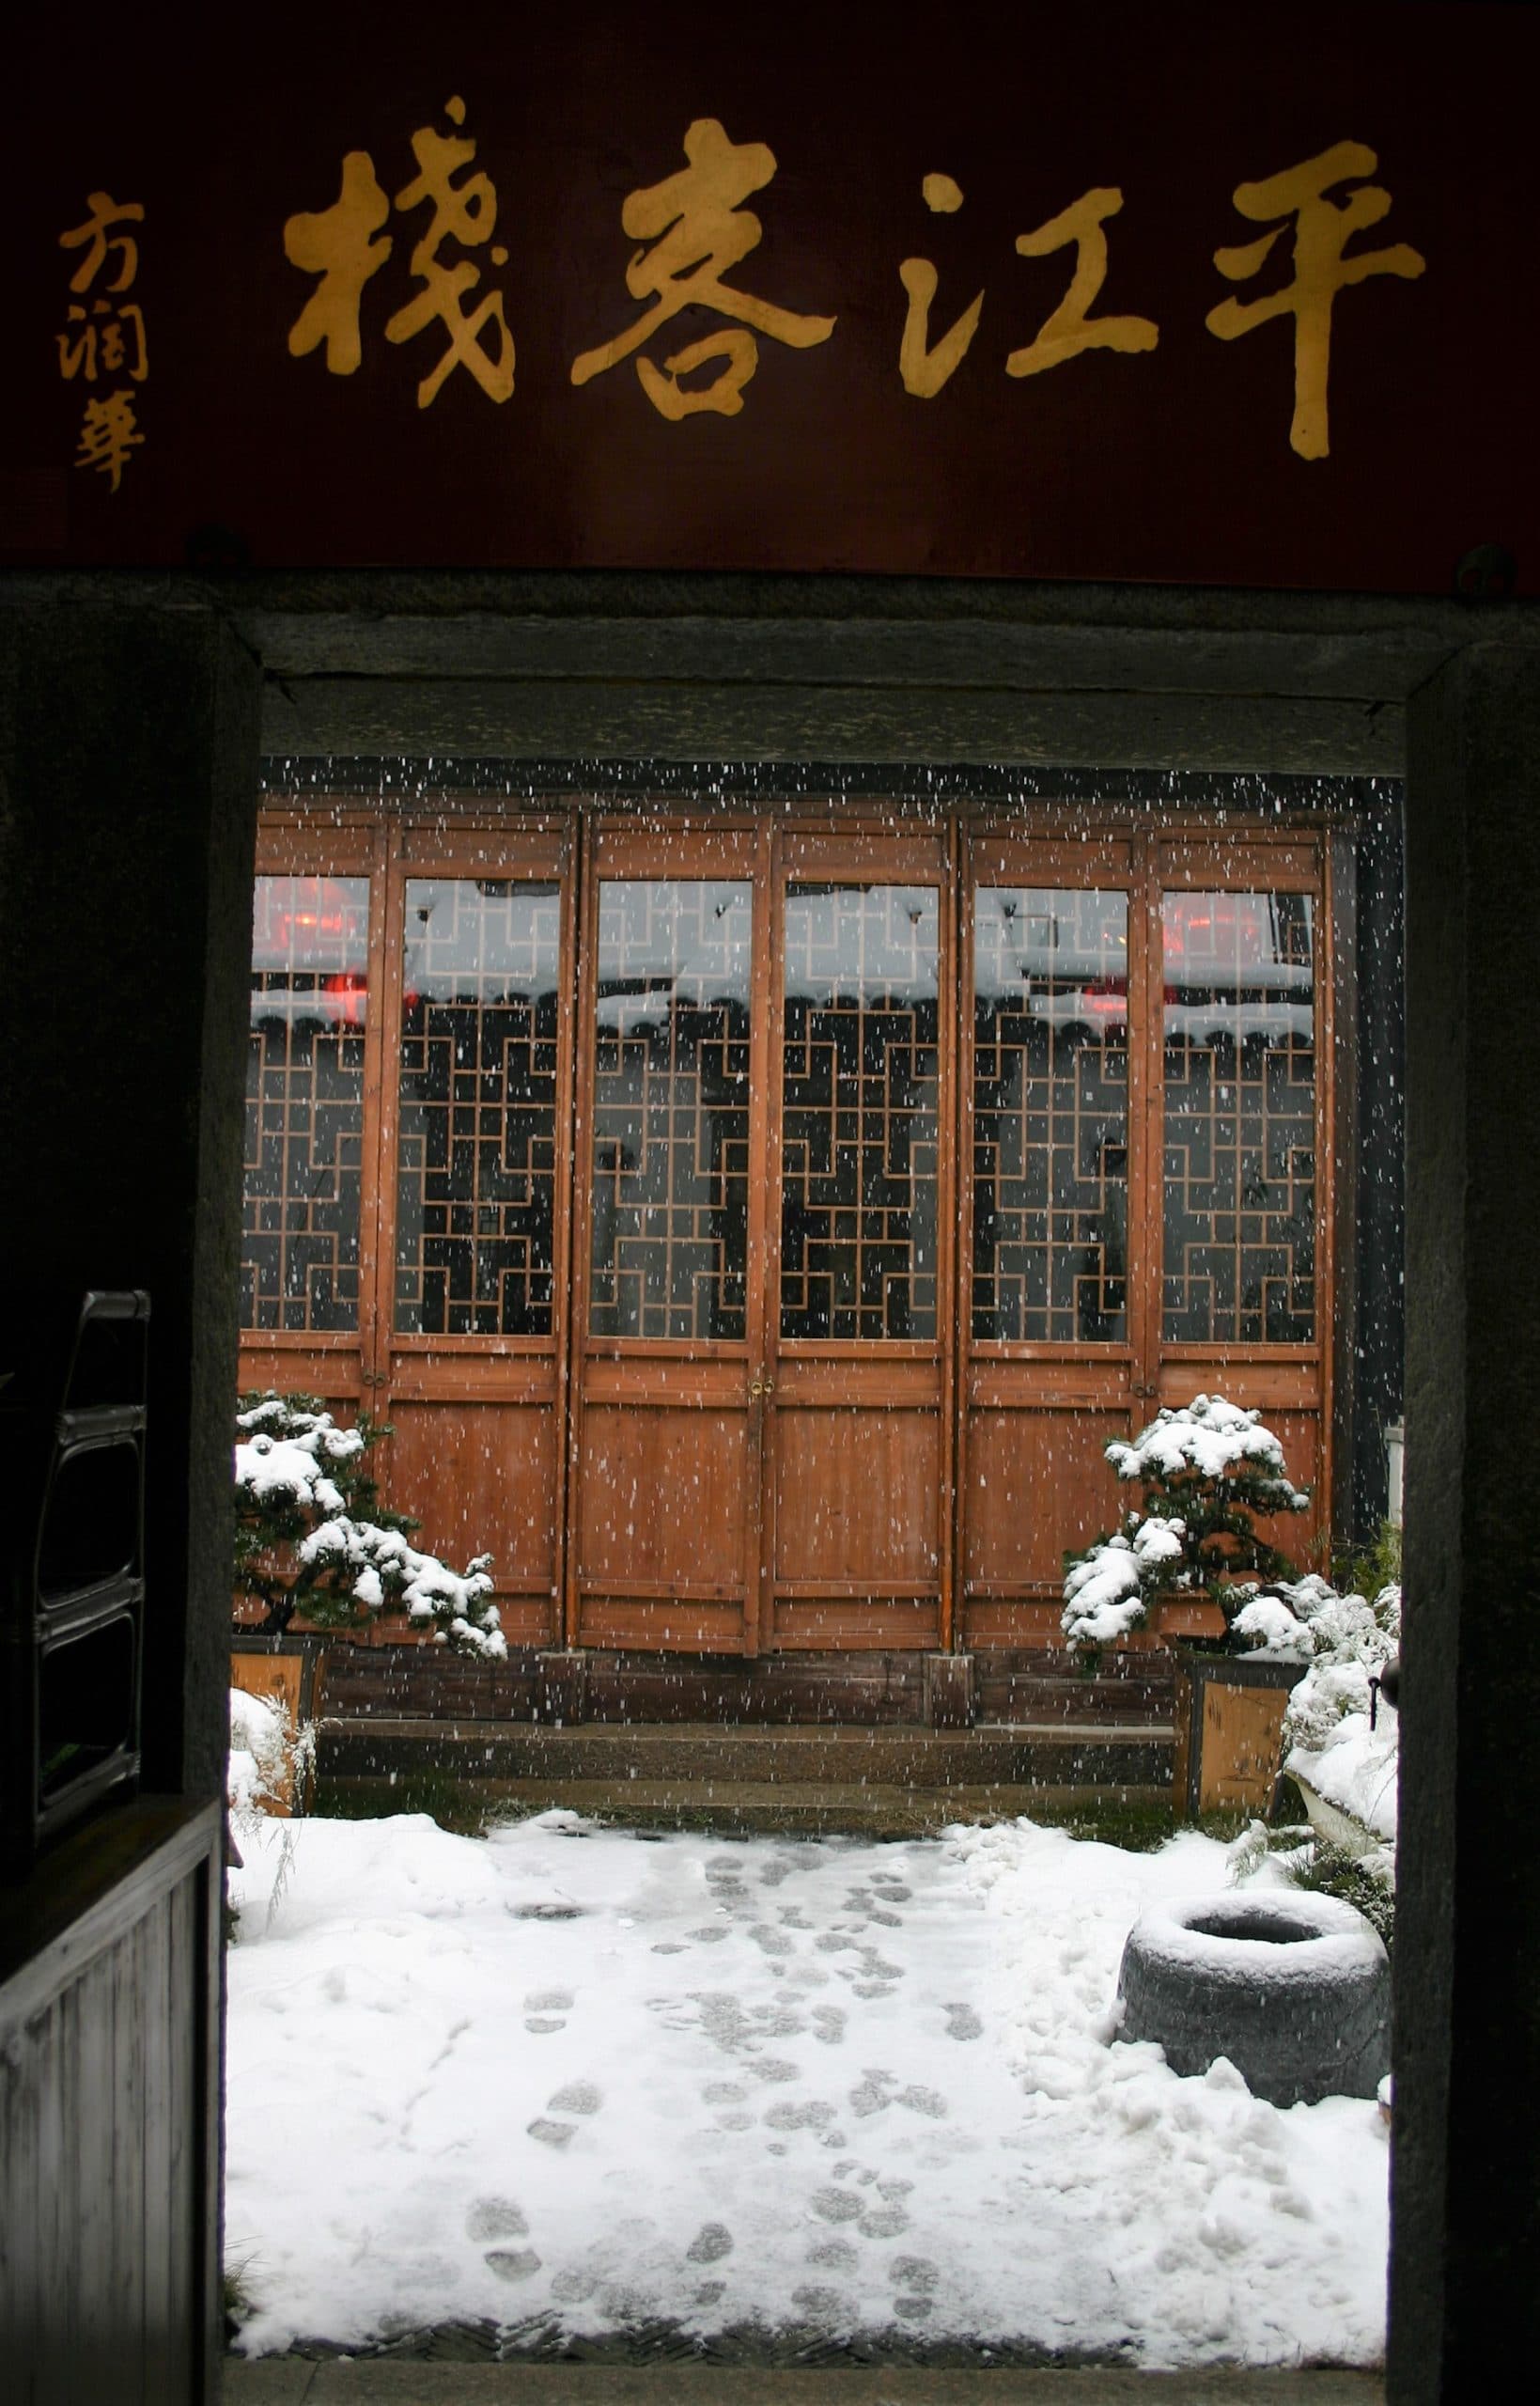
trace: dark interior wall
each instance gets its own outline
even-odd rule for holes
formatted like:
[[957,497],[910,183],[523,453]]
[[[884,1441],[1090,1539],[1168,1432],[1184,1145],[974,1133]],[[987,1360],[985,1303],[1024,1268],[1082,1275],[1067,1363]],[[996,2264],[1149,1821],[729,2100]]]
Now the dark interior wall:
[[260,676],[246,648],[207,609],[91,605],[0,610],[0,876],[10,1023],[0,1098],[4,1179],[0,1215],[0,1351],[86,1284],[147,1287],[151,1298],[144,1748],[147,1789],[213,1795],[223,1789],[230,1535],[229,1401],[235,1380],[238,1213]]
[[1388,1494],[1384,1429],[1403,1414],[1405,1328],[1405,997],[1403,797],[1400,786],[1381,786],[1367,793],[1356,852],[1356,988],[1358,1173],[1351,1244],[1354,1256],[1353,1415],[1351,1461],[1345,1466],[1347,1482],[1346,1533],[1356,1546],[1371,1543],[1387,1510]]
[[1540,2336],[1540,1897],[1532,1835],[1540,1812],[1540,1453],[1533,1442],[1540,1296],[1540,1157],[1534,1101],[1540,1045],[1528,966],[1540,916],[1540,648],[1475,642],[1412,697],[1408,758],[1408,1282],[1406,1590],[1394,2023],[1395,2070],[1390,2395],[1398,2406],[1532,2387]]

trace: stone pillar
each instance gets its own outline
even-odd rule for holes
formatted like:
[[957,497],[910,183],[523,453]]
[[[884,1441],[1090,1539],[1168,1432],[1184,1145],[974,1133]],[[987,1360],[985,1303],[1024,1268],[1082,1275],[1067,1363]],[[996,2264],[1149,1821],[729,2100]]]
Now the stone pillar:
[[223,1789],[230,1582],[230,1411],[236,1378],[241,1158],[260,681],[257,664],[207,605],[124,599],[74,602],[41,583],[10,587],[0,607],[0,870],[8,1002],[1,1107],[0,1354],[23,1332],[37,1304],[95,1286],[148,1287],[152,1296],[143,1742],[147,1789],[210,1796]]
[[1540,1818],[1540,647],[1499,640],[1501,620],[1418,693],[1409,714],[1408,810],[1408,1133],[1406,1578],[1397,1936],[1389,2399],[1396,2406],[1506,2391],[1540,2352],[1540,1883],[1535,1865]]

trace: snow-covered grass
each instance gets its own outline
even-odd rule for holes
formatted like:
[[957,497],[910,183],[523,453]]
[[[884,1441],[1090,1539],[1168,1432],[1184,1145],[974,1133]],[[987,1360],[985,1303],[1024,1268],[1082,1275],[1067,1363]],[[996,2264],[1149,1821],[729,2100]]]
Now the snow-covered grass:
[[227,2237],[257,2308],[241,2345],[259,2354],[308,2335],[346,2342],[453,2318],[551,2316],[587,2335],[667,2317],[705,2334],[744,2322],[1027,2342],[1153,2367],[1377,2361],[1383,2339],[1387,2148],[1376,2106],[1344,2099],[1281,2111],[1252,2099],[1229,2065],[1179,2080],[1155,2047],[1118,2042],[1112,2009],[1123,1938],[1147,1902],[1223,1888],[1226,1850],[1195,1833],[1140,1855],[1023,1821],[907,1843],[636,1835],[552,1812],[471,1840],[419,1817],[262,1825],[231,1880],[241,1932],[231,1955]]

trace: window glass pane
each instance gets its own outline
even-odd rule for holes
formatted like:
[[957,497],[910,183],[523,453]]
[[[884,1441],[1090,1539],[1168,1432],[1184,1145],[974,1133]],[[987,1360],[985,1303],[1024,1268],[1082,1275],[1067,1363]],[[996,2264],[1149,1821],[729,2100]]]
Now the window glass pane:
[[1128,1023],[1127,896],[1117,891],[987,887],[975,890],[974,975],[972,1336],[979,1341],[1123,1342],[1127,1337]]
[[555,883],[441,879],[410,881],[406,884],[399,1096],[395,1325],[402,1333],[459,1336],[549,1335],[553,1326],[553,1225],[561,893]]
[[1307,1342],[1314,1336],[1315,1124],[1314,903],[1294,892],[1183,892],[1163,897],[1164,1058],[1164,1337],[1171,1342]]
[[938,1022],[939,896],[932,886],[793,884],[788,887],[785,910],[781,1335],[785,1339],[932,1340],[937,1329]]
[[347,1331],[358,1327],[365,1029],[367,997],[369,886],[366,878],[263,876],[256,884],[248,1061],[241,1265],[241,1325],[252,1331]]
[[594,1335],[682,1340],[742,1340],[746,1328],[752,888],[746,882],[603,881],[599,887],[589,1327]]

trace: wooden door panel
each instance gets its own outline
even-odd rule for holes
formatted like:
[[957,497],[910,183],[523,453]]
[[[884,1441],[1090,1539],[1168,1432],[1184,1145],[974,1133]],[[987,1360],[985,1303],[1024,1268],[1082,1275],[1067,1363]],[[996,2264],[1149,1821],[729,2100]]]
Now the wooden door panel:
[[958,1558],[964,1642],[980,1647],[1050,1643],[1057,1635],[1065,1554],[1115,1525],[1121,1500],[1102,1448],[1140,1415],[1141,1351],[1148,1327],[1143,1225],[1145,1072],[1137,1032],[1147,931],[1139,906],[1135,848],[1127,838],[1021,839],[992,833],[974,842],[967,870],[962,1021],[962,1155],[970,1177],[961,1217],[963,1262],[959,1305],[966,1401],[959,1447]]
[[1257,1523],[1263,1539],[1301,1567],[1329,1573],[1328,1501],[1323,1476],[1322,1416],[1319,1408],[1312,1411],[1267,1412],[1264,1416],[1281,1441],[1289,1476],[1296,1486],[1309,1489],[1313,1500],[1306,1513],[1273,1516]]
[[760,1413],[749,1396],[763,1276],[767,832],[630,825],[596,830],[587,891],[579,1104],[584,1135],[577,1164],[574,1224],[574,1418],[568,1497],[568,1634],[574,1645],[735,1652],[755,1647]]
[[741,1655],[747,1650],[748,1635],[742,1605],[655,1594],[630,1600],[611,1596],[584,1596],[580,1599],[574,1642],[585,1648],[627,1652]]
[[765,1353],[773,1379],[766,1414],[765,1506],[770,1631],[780,1648],[934,1648],[945,1642],[950,1618],[955,1173],[952,885],[946,839],[927,831],[792,830],[783,838],[773,978],[775,1073],[771,1165],[773,1264],[767,1292]]
[[314,1396],[329,1410],[341,1410],[348,1420],[354,1419],[361,1409],[374,1409],[369,1387],[363,1375],[356,1338],[347,1337],[333,1345],[289,1341],[281,1346],[264,1343],[260,1336],[243,1333],[239,1354],[238,1384],[241,1392],[272,1390],[283,1394]]
[[[1260,1409],[1280,1436],[1295,1484],[1313,1484],[1313,1509],[1267,1532],[1299,1563],[1330,1515],[1323,1431],[1330,1411],[1319,1316],[1330,1291],[1330,1220],[1316,1171],[1330,1155],[1329,930],[1317,838],[1238,827],[1221,842],[1194,834],[1026,841],[994,830],[974,840],[965,898],[963,1151],[973,1184],[962,1212],[967,1412],[961,1433],[959,1560],[972,1642],[1022,1643],[1034,1618],[1057,1620],[1064,1552],[1081,1547],[1140,1499],[1102,1464],[1102,1444],[1206,1390]],[[1108,1040],[1126,1047],[1125,1125],[1117,1126],[1119,1065]],[[1126,925],[1117,926],[1113,893],[1126,896]]]
[[770,1635],[778,1650],[801,1652],[930,1652],[940,1650],[942,1641],[939,1601],[924,1600],[841,1598],[823,1592],[814,1601],[777,1596]]
[[1330,1426],[1333,1235],[1331,1205],[1332,1051],[1330,1034],[1332,938],[1320,840],[1308,835],[1274,841],[1238,834],[1221,845],[1190,837],[1159,846],[1152,869],[1149,1005],[1152,1058],[1151,1114],[1159,1131],[1158,1180],[1152,1176],[1150,1228],[1160,1303],[1151,1361],[1159,1403],[1178,1406],[1206,1392],[1258,1411],[1280,1439],[1289,1477],[1313,1494],[1308,1513],[1275,1517],[1259,1533],[1299,1568],[1323,1568],[1331,1523]]
[[404,826],[391,882],[383,990],[386,1061],[379,1210],[379,1387],[392,1427],[388,1498],[422,1523],[418,1542],[459,1570],[473,1554],[490,1554],[496,1601],[510,1646],[560,1643],[565,1442],[567,1242],[571,1080],[572,899],[567,867],[570,831],[548,822]]
[[911,1594],[939,1588],[941,1552],[935,1508],[941,1472],[941,1417],[938,1410],[778,1410],[774,1415],[776,1500],[774,1574],[778,1599],[798,1593]]
[[578,1580],[583,1597],[692,1597],[742,1605],[746,1586],[743,1498],[749,1476],[749,1413],[660,1407],[641,1410],[629,1400],[619,1405],[589,1405],[585,1414],[583,1468],[577,1550]]
[[508,1643],[547,1645],[555,1642],[560,1453],[553,1397],[528,1402],[405,1400],[397,1394],[391,1406],[389,1488],[422,1523],[414,1542],[459,1572],[479,1552],[491,1555],[494,1594]]
[[1104,1457],[1106,1443],[1128,1435],[1128,1413],[1080,1407],[1060,1410],[1030,1409],[976,1411],[970,1415],[968,1452],[969,1504],[964,1557],[965,1598],[969,1606],[1034,1591],[1048,1601],[1063,1590],[1063,1555],[1112,1529],[1128,1498]]
[[321,831],[292,818],[265,819],[258,836],[254,905],[241,1243],[241,1385],[319,1395],[356,1406],[368,1382],[375,1312],[371,1236],[379,1122],[385,849],[380,831],[340,818]]

